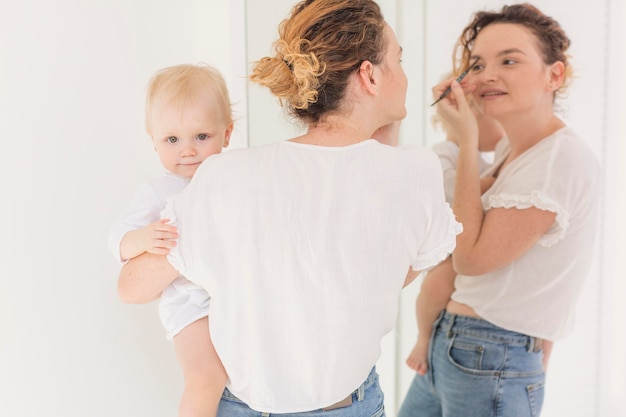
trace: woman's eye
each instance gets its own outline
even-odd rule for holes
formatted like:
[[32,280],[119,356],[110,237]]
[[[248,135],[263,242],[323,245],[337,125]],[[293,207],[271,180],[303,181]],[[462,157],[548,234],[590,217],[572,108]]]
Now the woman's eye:
[[169,136],[171,137],[167,137],[166,140],[168,143],[172,143],[173,144],[178,142],[178,138],[174,136]]
[[198,134],[197,137],[198,140],[203,141],[208,139],[208,135],[206,134]]
[[477,71],[483,68],[484,67],[480,64],[477,64],[472,67],[472,71]]
[[511,65],[516,63],[516,61],[512,59],[507,59],[502,62],[506,65]]

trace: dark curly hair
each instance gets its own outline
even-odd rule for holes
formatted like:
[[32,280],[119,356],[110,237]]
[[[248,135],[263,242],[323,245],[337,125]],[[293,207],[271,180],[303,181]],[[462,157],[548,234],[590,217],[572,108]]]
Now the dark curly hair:
[[565,65],[565,71],[563,83],[556,93],[563,93],[572,77],[572,70],[568,60],[569,56],[567,51],[572,43],[560,25],[557,21],[541,12],[538,8],[528,3],[512,5],[503,6],[499,12],[480,11],[474,14],[473,18],[469,24],[463,31],[456,45],[453,60],[454,73],[458,73],[460,68],[466,68],[470,63],[471,50],[478,35],[485,27],[495,23],[509,23],[522,25],[531,31],[537,39],[543,59],[545,64],[549,65],[559,61]]

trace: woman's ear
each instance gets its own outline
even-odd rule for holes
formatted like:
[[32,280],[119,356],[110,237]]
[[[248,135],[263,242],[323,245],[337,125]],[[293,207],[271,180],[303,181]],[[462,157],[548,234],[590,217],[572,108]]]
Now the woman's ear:
[[565,74],[565,66],[562,61],[557,61],[550,66],[549,73],[549,89],[553,92],[559,89],[563,83],[564,78]]
[[378,95],[378,85],[376,77],[376,67],[369,61],[363,61],[359,68],[358,75],[359,83],[364,90],[373,95]]

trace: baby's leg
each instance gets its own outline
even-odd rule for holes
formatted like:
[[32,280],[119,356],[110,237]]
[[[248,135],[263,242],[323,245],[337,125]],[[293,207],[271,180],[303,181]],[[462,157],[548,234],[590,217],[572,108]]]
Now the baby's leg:
[[406,361],[407,365],[416,372],[420,375],[425,375],[428,369],[428,349],[430,341],[430,333],[425,333],[419,332],[418,334],[417,341],[410,353]]
[[227,379],[227,375],[213,346],[209,332],[208,319],[204,317],[187,326],[173,338],[176,354],[184,375],[184,390],[179,409],[179,417],[216,417],[218,407]]
[[444,310],[454,289],[454,280],[456,276],[452,263],[451,258],[448,258],[430,271],[424,278],[420,291],[416,300],[416,314],[418,329],[418,336],[417,341],[406,361],[407,365],[414,370],[420,375],[425,375],[428,369],[428,351],[432,330],[432,326],[442,310]]
[[418,330],[417,341],[409,355],[406,361],[408,366],[420,375],[425,375],[428,369],[428,350],[431,337],[431,330],[437,313],[435,311],[429,312],[427,308],[428,295],[426,290],[428,275],[426,275],[424,282],[416,300],[416,311]]

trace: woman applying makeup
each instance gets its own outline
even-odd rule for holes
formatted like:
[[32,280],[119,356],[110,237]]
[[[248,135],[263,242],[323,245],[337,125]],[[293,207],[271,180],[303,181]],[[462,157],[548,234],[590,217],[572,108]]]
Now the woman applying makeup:
[[[571,330],[574,309],[592,260],[600,184],[598,162],[582,139],[556,115],[554,102],[572,76],[567,53],[570,41],[558,23],[531,5],[504,6],[500,12],[477,12],[459,39],[461,67],[479,59],[461,87],[458,82],[444,82],[432,89],[436,98],[450,86],[453,92],[438,104],[438,113],[459,140],[459,154],[453,210],[464,228],[452,257],[457,276],[451,300],[433,328],[427,375],[415,377],[398,417],[422,416],[511,417],[540,415],[543,401],[546,363],[553,343]],[[490,168],[495,180],[491,188],[481,196],[477,162],[478,140],[476,119],[463,94],[469,94],[484,113],[498,120],[506,132],[511,148]]]

